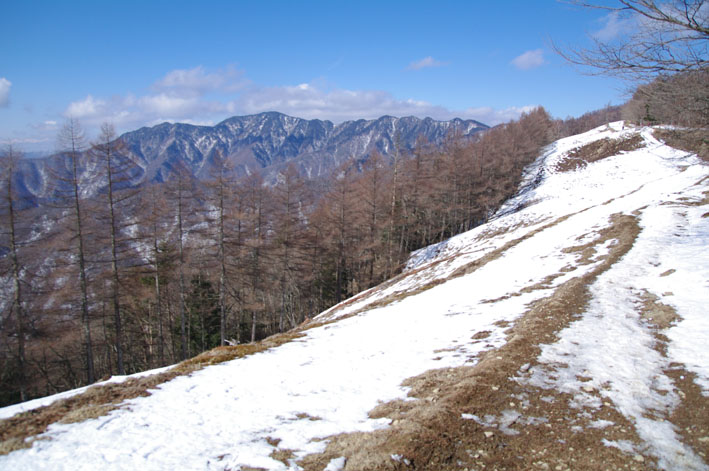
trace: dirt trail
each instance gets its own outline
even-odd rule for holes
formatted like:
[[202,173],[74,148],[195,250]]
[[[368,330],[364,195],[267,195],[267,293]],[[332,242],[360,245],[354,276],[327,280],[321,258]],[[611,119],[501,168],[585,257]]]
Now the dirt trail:
[[[509,341],[501,348],[484,353],[475,366],[435,370],[406,381],[412,400],[382,404],[369,414],[373,417],[387,417],[393,421],[389,428],[371,433],[344,434],[332,437],[324,453],[307,457],[298,463],[306,470],[323,470],[333,458],[346,457],[345,470],[506,470],[619,470],[657,470],[656,459],[646,455],[624,453],[616,447],[604,446],[602,440],[641,443],[630,422],[589,385],[585,392],[598,396],[604,406],[598,409],[571,407],[572,395],[523,384],[513,379],[534,366],[541,344],[555,342],[557,335],[584,311],[590,298],[588,286],[630,250],[640,231],[637,218],[629,215],[615,215],[610,226],[599,233],[592,245],[599,246],[610,239],[616,241],[603,261],[587,274],[560,285],[552,295],[535,303],[507,332]],[[689,379],[677,382],[686,398],[685,404],[677,409],[671,420],[693,436],[687,441],[700,453],[708,445],[700,441],[704,424],[694,420],[693,407],[706,410],[706,401]],[[590,262],[587,244],[576,249],[583,261]],[[691,378],[676,370],[676,377]]]

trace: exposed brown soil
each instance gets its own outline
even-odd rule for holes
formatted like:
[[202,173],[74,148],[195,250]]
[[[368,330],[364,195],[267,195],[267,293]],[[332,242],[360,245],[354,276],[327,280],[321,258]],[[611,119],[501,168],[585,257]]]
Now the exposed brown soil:
[[671,369],[665,372],[673,381],[682,400],[679,406],[675,408],[670,418],[671,422],[676,425],[677,431],[682,438],[682,442],[690,446],[702,459],[705,463],[709,462],[709,397],[704,396],[696,383],[694,374],[677,365],[673,365]]
[[[558,333],[582,313],[589,299],[588,286],[632,247],[639,230],[636,219],[631,216],[615,216],[610,227],[602,231],[595,243],[599,244],[611,239],[617,240],[606,257],[592,272],[564,283],[556,289],[553,295],[537,302],[508,331],[508,342],[502,348],[484,353],[475,366],[430,371],[406,381],[412,401],[395,401],[381,405],[369,413],[373,418],[386,417],[393,420],[389,428],[371,433],[344,434],[332,437],[324,453],[307,457],[298,463],[307,470],[322,470],[331,459],[342,456],[347,458],[345,470],[399,470],[408,469],[443,470],[483,469],[614,470],[619,469],[640,470],[657,469],[653,458],[640,455],[629,455],[616,448],[602,445],[602,440],[640,442],[631,423],[607,402],[600,409],[574,408],[570,403],[572,396],[552,390],[541,389],[513,379],[536,366],[533,359],[541,353],[540,344],[555,341]],[[589,387],[588,394],[599,394]]]
[[588,164],[609,157],[617,155],[621,152],[634,150],[643,147],[643,139],[640,135],[636,134],[630,137],[618,139],[613,139],[607,138],[598,140],[569,151],[566,157],[556,165],[556,170],[562,172],[574,171],[583,168]]
[[643,301],[642,311],[643,317],[649,321],[652,324],[662,329],[666,329],[679,318],[677,315],[675,310],[670,306],[660,302],[658,297],[646,291],[641,295],[642,303]]
[[[669,420],[675,425],[682,442],[689,446],[706,462],[709,455],[709,397],[704,396],[695,381],[697,375],[688,371],[681,365],[673,363],[664,373],[671,378],[681,401],[674,409]],[[647,292],[641,298],[643,302],[641,310],[642,314],[655,328],[655,336],[657,340],[655,349],[666,357],[668,340],[662,331],[680,319],[674,308],[659,302],[657,297]],[[675,270],[669,270],[659,276],[665,276],[665,274]]]

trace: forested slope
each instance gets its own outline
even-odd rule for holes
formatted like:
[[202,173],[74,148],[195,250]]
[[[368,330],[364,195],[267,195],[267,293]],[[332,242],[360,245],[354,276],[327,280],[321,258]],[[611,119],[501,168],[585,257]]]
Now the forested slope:
[[[250,342],[293,328],[329,306],[398,274],[410,251],[484,223],[516,189],[524,169],[555,136],[555,123],[541,107],[514,121],[487,131],[476,142],[451,133],[444,146],[420,140],[412,152],[396,151],[385,157],[375,151],[367,160],[345,160],[329,179],[306,180],[294,165],[283,169],[274,185],[267,185],[257,172],[238,179],[226,154],[213,153],[208,175],[200,181],[186,167],[177,167],[166,183],[131,186],[136,164],[126,154],[108,126],[89,152],[81,152],[81,131],[73,121],[63,134],[65,166],[54,177],[60,184],[51,206],[25,209],[12,190],[13,174],[17,169],[10,154],[5,155],[2,212],[16,207],[13,232],[4,217],[1,246],[10,248],[9,233],[15,233],[14,256],[2,257],[0,345],[0,403],[6,404],[81,386],[114,374],[131,373],[172,364],[221,344]],[[16,303],[15,279],[22,290]],[[91,168],[90,178],[80,169]]]

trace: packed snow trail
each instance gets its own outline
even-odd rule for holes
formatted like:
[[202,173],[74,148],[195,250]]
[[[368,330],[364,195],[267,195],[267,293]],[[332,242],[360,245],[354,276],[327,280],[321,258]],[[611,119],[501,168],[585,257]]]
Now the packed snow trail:
[[[563,331],[558,342],[543,348],[540,365],[516,380],[567,391],[591,402],[575,378],[580,372],[591,372],[594,384],[636,427],[645,442],[642,449],[628,451],[657,457],[662,468],[707,469],[701,459],[679,441],[670,424],[662,434],[651,434],[654,423],[644,424],[645,412],[666,413],[678,399],[663,371],[671,362],[680,362],[697,375],[697,384],[709,395],[709,342],[706,310],[709,263],[705,248],[709,239],[706,196],[709,169],[693,156],[664,146],[652,137],[650,128],[641,131],[646,147],[593,163],[581,170],[563,173],[555,170],[570,150],[603,137],[617,138],[638,132],[615,124],[557,142],[531,169],[528,178],[542,182],[514,199],[493,222],[413,255],[408,271],[397,280],[323,313],[316,321],[338,320],[306,331],[305,336],[279,347],[179,377],[153,390],[151,396],[132,399],[108,415],[76,424],[54,424],[29,448],[0,457],[0,468],[17,470],[172,469],[234,470],[246,467],[274,470],[298,469],[297,459],[326,449],[324,438],[338,433],[375,430],[389,426],[389,419],[370,419],[367,413],[380,403],[407,397],[402,381],[431,369],[475,364],[480,352],[500,347],[506,342],[505,326],[521,317],[533,302],[550,295],[559,285],[591,271],[602,262],[614,241],[596,242],[600,233],[611,224],[613,214],[633,215],[641,220],[642,232],[631,252],[592,285],[592,301],[583,317]],[[668,330],[667,358],[654,351],[652,334],[637,313],[635,298],[644,289],[676,309],[681,320]],[[594,361],[612,339],[622,375],[608,369],[608,364]],[[594,255],[586,258],[572,248],[587,243]],[[491,332],[483,342],[470,339],[480,331]],[[630,363],[638,355],[643,355],[642,368]],[[288,452],[281,462],[273,452]],[[472,262],[476,269],[459,275]],[[658,281],[659,276],[671,269],[676,270]]]

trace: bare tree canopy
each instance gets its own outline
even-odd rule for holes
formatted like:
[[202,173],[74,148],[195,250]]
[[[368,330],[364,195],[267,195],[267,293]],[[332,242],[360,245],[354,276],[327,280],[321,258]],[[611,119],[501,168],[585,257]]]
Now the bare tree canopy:
[[585,71],[593,75],[610,75],[633,81],[642,81],[651,79],[658,75],[699,70],[709,66],[709,5],[703,0],[616,0],[612,2],[588,2],[579,0],[570,2],[586,8],[594,8],[609,11],[609,20],[615,27],[591,36],[593,46],[586,48],[566,48],[553,44],[554,50],[571,63],[583,67]]

